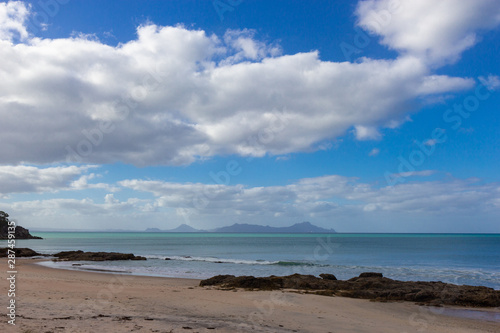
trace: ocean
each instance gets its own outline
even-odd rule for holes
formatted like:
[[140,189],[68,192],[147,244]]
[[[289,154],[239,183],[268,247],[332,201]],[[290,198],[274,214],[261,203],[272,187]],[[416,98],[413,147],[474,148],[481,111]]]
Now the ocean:
[[52,232],[48,233],[36,233],[44,240],[18,240],[16,247],[28,247],[39,252],[51,254],[61,251],[75,250],[131,253],[146,257],[147,261],[80,262],[81,266],[73,266],[72,262],[48,262],[43,264],[52,267],[85,270],[105,270],[138,275],[191,278],[202,279],[221,274],[264,276],[275,275],[287,275],[296,273],[318,275],[322,273],[334,274],[338,279],[349,279],[363,272],[380,272],[389,278],[401,280],[440,281],[457,284],[480,285],[500,289],[500,234],[242,234],[192,233],[86,233]]

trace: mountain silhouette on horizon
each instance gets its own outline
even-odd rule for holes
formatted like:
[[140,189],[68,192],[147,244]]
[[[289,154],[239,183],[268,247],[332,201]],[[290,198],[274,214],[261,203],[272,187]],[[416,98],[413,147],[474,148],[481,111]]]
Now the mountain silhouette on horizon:
[[149,232],[180,232],[178,233],[194,232],[229,233],[336,233],[335,229],[327,229],[316,226],[308,222],[304,222],[300,223],[297,223],[291,226],[283,227],[275,227],[250,224],[242,224],[236,223],[232,225],[208,230],[204,230],[196,229],[186,224],[182,224],[174,229],[165,230],[161,230],[157,228],[149,228],[144,231]]

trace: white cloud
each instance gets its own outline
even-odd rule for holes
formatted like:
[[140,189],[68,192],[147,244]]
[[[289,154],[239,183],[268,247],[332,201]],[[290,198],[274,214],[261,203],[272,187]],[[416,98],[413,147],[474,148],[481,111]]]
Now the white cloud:
[[435,146],[437,144],[437,140],[433,139],[428,139],[424,144],[428,146]]
[[125,201],[119,201],[115,199],[112,194],[107,194],[103,203],[99,203],[94,200],[89,198],[80,199],[65,199],[61,198],[29,201],[19,201],[12,203],[6,203],[2,205],[9,213],[13,218],[18,219],[20,224],[26,227],[33,227],[47,229],[55,228],[55,230],[68,229],[87,229],[102,230],[107,227],[113,229],[119,229],[124,226],[127,228],[136,229],[141,226],[134,218],[135,214],[140,214],[141,207],[145,202],[135,198],[131,198]]
[[[195,227],[208,229],[237,222],[279,225],[288,225],[293,221],[299,222],[309,220],[318,225],[335,228],[341,231],[413,231],[417,232],[461,230],[465,232],[483,231],[498,232],[497,218],[500,211],[500,185],[496,183],[485,183],[477,179],[417,182],[408,182],[392,186],[380,187],[375,184],[364,183],[355,178],[332,175],[321,177],[305,178],[284,186],[250,187],[238,184],[224,185],[197,183],[181,183],[133,179],[120,181],[116,185],[123,189],[119,198],[110,192],[100,199],[55,199],[9,202],[2,202],[2,209],[28,227],[47,228],[60,228],[63,220],[65,228],[98,229],[106,228],[143,230],[149,227],[172,228],[182,223],[187,223]],[[432,169],[399,176],[429,176],[435,173]],[[470,225],[470,218],[482,219],[481,225]],[[409,225],[407,221],[420,221],[415,225]]]
[[499,87],[500,89],[500,77],[496,75],[489,75],[486,77],[479,77],[479,80],[488,90],[493,91],[498,89]]
[[62,190],[78,190],[94,188],[114,189],[106,184],[88,184],[88,180],[94,178],[96,174],[84,175],[89,170],[97,166],[64,166],[43,168],[34,166],[19,165],[17,166],[0,166],[0,195],[5,196],[15,193],[33,193],[56,192]]
[[381,43],[406,55],[415,56],[429,64],[440,64],[456,61],[462,52],[472,47],[478,40],[477,32],[486,29],[491,29],[500,25],[500,7],[497,0],[442,0],[438,1],[430,0],[365,0],[359,2],[356,12],[359,25],[368,31],[382,37]]
[[29,10],[23,2],[19,1],[0,2],[0,41],[4,41],[11,42],[16,39],[24,40],[28,37],[28,33],[25,24],[29,14]]
[[234,54],[223,60],[221,64],[227,65],[239,62],[243,60],[247,60],[256,61],[261,60],[269,56],[277,56],[281,54],[281,48],[277,45],[268,45],[255,39],[256,32],[254,30],[245,29],[241,30],[228,30],[224,35],[224,41],[226,45],[234,50]]
[[116,191],[120,190],[116,187],[108,185],[110,184],[100,183],[88,183],[88,181],[94,179],[98,177],[99,176],[93,173],[84,175],[70,183],[69,189],[74,190],[97,189],[105,189],[111,191]]
[[321,144],[339,138],[355,128],[356,137],[361,140],[380,139],[379,128],[393,128],[405,121],[415,99],[437,94],[453,92],[471,88],[474,80],[433,74],[418,58],[404,57],[393,60],[375,60],[366,58],[357,63],[321,61],[317,52],[280,55],[279,47],[256,40],[253,31],[229,31],[222,39],[199,30],[190,30],[181,26],[169,27],[146,25],[137,28],[138,39],[113,47],[83,36],[55,39],[30,38],[23,44],[12,45],[9,41],[0,41],[0,70],[8,80],[0,81],[0,116],[4,130],[0,134],[0,162],[4,164],[69,162],[88,163],[107,163],[119,161],[136,165],[172,165],[189,164],[197,159],[224,154],[237,154],[245,156],[282,155],[295,152],[319,149]]
[[[452,78],[444,76],[438,75],[430,75],[424,78],[422,83],[418,89],[418,93],[423,96],[445,93],[451,90],[459,90],[463,87],[464,79],[460,78]],[[438,98],[446,99],[450,96],[439,96]],[[428,100],[428,102],[437,97],[431,96]],[[435,102],[441,102],[440,100]]]
[[[199,215],[210,220],[209,215],[232,220],[231,216],[246,220],[259,216],[270,219],[278,212],[282,217],[302,216],[306,218],[313,216],[328,217],[337,212],[371,212],[377,210],[389,212],[398,216],[402,213],[413,213],[438,214],[485,211],[497,209],[497,201],[500,195],[498,184],[479,185],[474,181],[465,181],[409,183],[379,188],[372,185],[360,182],[353,178],[332,175],[323,177],[302,179],[292,184],[284,186],[256,187],[251,188],[240,185],[229,186],[186,183],[173,183],[157,181],[130,180],[122,181],[120,185],[138,191],[150,192],[156,196],[156,205],[160,207],[181,208],[193,216]],[[404,177],[417,176],[426,177],[434,174],[433,169],[398,175]]]
[[377,140],[381,138],[381,135],[377,129],[377,128],[358,125],[359,126],[355,126],[355,135],[358,140]]
[[380,152],[380,149],[378,148],[373,148],[369,153],[368,155],[371,156],[378,156]]

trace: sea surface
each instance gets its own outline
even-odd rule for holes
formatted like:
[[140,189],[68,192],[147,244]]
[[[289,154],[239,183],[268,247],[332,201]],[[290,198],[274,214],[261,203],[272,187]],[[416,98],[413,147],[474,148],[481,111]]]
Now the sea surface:
[[381,272],[387,277],[400,280],[440,281],[457,284],[480,285],[500,289],[500,234],[233,234],[211,233],[86,233],[52,232],[48,233],[36,233],[44,240],[17,240],[17,247],[28,247],[42,253],[52,254],[60,251],[75,250],[131,253],[147,257],[147,261],[78,262],[83,266],[73,266],[74,262],[44,263],[48,266],[84,270],[108,270],[138,275],[191,278],[201,279],[223,274],[263,276],[276,275],[287,275],[295,273],[317,275],[330,272],[340,279],[349,279],[363,272]]

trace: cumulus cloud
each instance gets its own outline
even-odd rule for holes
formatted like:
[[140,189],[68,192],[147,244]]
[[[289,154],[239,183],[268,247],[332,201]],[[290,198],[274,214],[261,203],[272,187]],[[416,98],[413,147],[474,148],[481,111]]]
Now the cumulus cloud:
[[115,46],[110,46],[92,38],[79,35],[70,38],[46,39],[28,37],[24,43],[14,45],[8,40],[0,40],[0,72],[9,79],[0,82],[0,114],[4,130],[0,134],[0,164],[69,162],[74,163],[109,163],[119,161],[136,165],[175,165],[188,164],[198,159],[224,154],[238,154],[244,156],[282,155],[295,152],[319,149],[318,145],[342,136],[354,129],[357,140],[380,139],[380,128],[392,128],[405,121],[408,112],[413,110],[414,100],[437,94],[450,93],[472,87],[475,80],[433,74],[419,58],[407,56],[391,60],[375,60],[366,58],[356,63],[322,61],[316,51],[283,56],[278,45],[256,40],[254,31],[229,31],[222,37],[207,34],[201,30],[191,30],[182,26],[164,27],[148,24],[137,28],[137,39]]
[[82,175],[77,179],[70,183],[69,190],[75,190],[98,189],[104,189],[110,191],[117,191],[120,189],[118,188],[105,183],[89,183],[89,180],[95,179],[101,176],[94,173],[89,173],[91,174],[86,174]]
[[84,174],[91,169],[96,168],[96,166],[64,166],[43,168],[34,166],[22,165],[16,166],[0,166],[0,195],[5,196],[16,193],[35,193],[56,192],[62,190],[79,190],[95,188],[110,189],[116,189],[104,183],[93,184],[89,184],[88,180],[94,178],[96,174]]
[[[138,204],[143,202],[135,197],[122,202],[115,199],[112,194],[105,195],[105,202],[100,203],[91,198],[77,199],[66,199],[62,198],[30,201],[20,201],[9,204],[4,204],[9,210],[15,212],[12,216],[31,216],[41,220],[45,217],[53,218],[57,217],[57,221],[52,221],[45,225],[41,224],[38,226],[51,228],[52,227],[61,228],[61,219],[68,219],[82,217],[90,223],[93,217],[105,217],[95,227],[103,228],[101,223],[111,218],[123,213],[129,214],[132,211],[139,209]],[[76,227],[66,221],[66,228]]]
[[228,30],[224,35],[224,44],[233,49],[234,54],[228,57],[222,61],[222,64],[230,64],[237,63],[243,60],[258,61],[270,56],[276,56],[280,55],[282,51],[279,45],[268,45],[265,43],[255,39],[255,30],[245,29],[241,30]]
[[355,135],[358,140],[376,140],[381,138],[381,135],[377,129],[377,128],[358,125],[359,126],[355,126]]
[[455,62],[460,56],[462,52],[470,48],[478,42],[478,31],[495,28],[500,24],[500,7],[497,0],[443,0],[439,1],[427,0],[363,0],[358,3],[356,13],[358,17],[358,24],[371,33],[380,36],[383,44],[404,54],[417,57],[426,63],[437,65],[449,62]]
[[[152,193],[156,198],[155,204],[160,207],[183,208],[183,213],[188,212],[205,215],[215,214],[220,217],[244,215],[249,216],[261,215],[269,218],[277,213],[281,216],[298,216],[310,217],[320,212],[323,217],[345,210],[362,212],[379,210],[395,213],[444,213],[466,211],[466,212],[496,209],[500,186],[496,184],[481,185],[471,180],[457,180],[449,182],[439,182],[409,183],[379,188],[374,185],[360,182],[355,178],[333,175],[329,176],[302,179],[292,184],[284,186],[253,187],[192,183],[176,183],[142,180],[127,180],[120,182],[120,185],[134,190]],[[429,176],[435,173],[432,169],[399,176]]]
[[[259,223],[275,225],[289,225],[291,221],[311,220],[316,224],[344,231],[389,231],[402,230],[425,231],[436,230],[436,222],[444,230],[457,230],[470,231],[470,217],[481,218],[483,230],[491,232],[497,230],[497,217],[500,212],[500,185],[496,183],[486,183],[477,179],[449,179],[445,181],[409,182],[392,186],[381,187],[376,184],[362,182],[357,178],[334,175],[301,179],[287,185],[251,187],[239,184],[229,185],[134,179],[124,180],[110,186],[122,189],[121,193],[127,193],[126,198],[109,193],[100,198],[71,199],[63,198],[2,203],[2,209],[21,221],[30,221],[25,225],[44,228],[59,227],[62,219],[69,222],[65,224],[65,228],[102,228],[103,223],[111,228],[127,228],[139,230],[149,227],[172,228],[182,223],[187,223],[195,227],[208,229],[233,223]],[[435,174],[431,169],[402,175],[406,177],[415,176],[425,177]],[[406,221],[416,219],[423,225],[409,226]],[[461,218],[467,218],[464,222],[469,228],[459,226]]]
[[29,15],[29,10],[23,2],[19,1],[0,2],[0,41],[4,41],[11,42],[16,39],[20,40],[24,40],[28,37],[28,33],[26,28],[25,23]]

